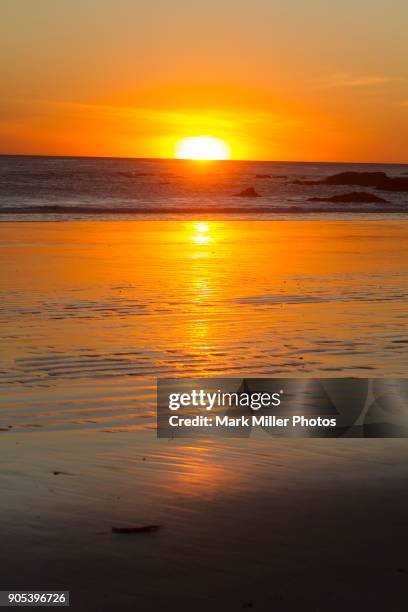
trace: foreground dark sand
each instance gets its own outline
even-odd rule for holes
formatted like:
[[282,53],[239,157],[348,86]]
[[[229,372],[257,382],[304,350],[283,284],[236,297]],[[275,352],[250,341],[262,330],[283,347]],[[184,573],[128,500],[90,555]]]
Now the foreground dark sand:
[[[186,223],[72,223],[4,224],[1,229],[3,260],[8,271],[2,302],[2,376],[0,504],[1,544],[1,589],[70,589],[73,610],[238,610],[251,607],[261,610],[406,610],[408,528],[407,517],[408,443],[404,440],[275,440],[258,431],[248,440],[156,440],[154,428],[155,380],[157,376],[237,375],[403,376],[406,372],[406,294],[408,230],[403,222]],[[153,524],[163,526],[154,534],[112,535],[111,527]]]
[[[379,440],[323,440],[288,442],[259,438],[221,445],[156,441],[152,434],[79,434],[72,436],[33,433],[2,438],[3,467],[1,477],[2,507],[1,588],[70,589],[73,610],[159,610],[164,607],[173,610],[239,610],[247,606],[262,610],[404,610],[406,600],[408,527],[407,522],[407,445],[405,441]],[[111,535],[111,527],[149,524],[159,523],[163,527],[154,534]]]

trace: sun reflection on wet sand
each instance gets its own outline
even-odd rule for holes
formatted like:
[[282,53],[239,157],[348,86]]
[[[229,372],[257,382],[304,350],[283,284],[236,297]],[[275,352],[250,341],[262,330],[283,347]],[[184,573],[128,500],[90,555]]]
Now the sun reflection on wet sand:
[[178,444],[176,451],[171,457],[167,456],[167,461],[170,461],[173,467],[172,476],[172,484],[179,493],[186,496],[194,495],[199,491],[200,495],[212,493],[222,490],[222,487],[228,482],[230,486],[235,477],[223,462],[216,449],[213,449],[205,443],[197,441],[197,443]]
[[2,381],[10,391],[2,403],[1,424],[30,429],[33,425],[56,429],[151,427],[155,408],[155,378],[162,376],[291,376],[404,375],[403,343],[399,342],[405,330],[408,264],[400,255],[406,250],[408,237],[405,226],[396,221],[230,222],[197,219],[192,221],[89,222],[2,224],[2,257],[6,268],[14,271],[3,279]]
[[196,223],[192,226],[196,233],[192,237],[193,242],[198,245],[207,245],[213,241],[213,236],[209,233],[210,227],[208,223]]

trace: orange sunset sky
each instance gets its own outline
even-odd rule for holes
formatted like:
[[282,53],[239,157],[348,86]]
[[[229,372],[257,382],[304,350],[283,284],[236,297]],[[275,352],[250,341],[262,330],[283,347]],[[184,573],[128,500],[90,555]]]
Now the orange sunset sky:
[[183,137],[208,135],[228,141],[234,159],[408,162],[408,3],[404,0],[308,0],[59,0],[1,0],[0,39],[0,153],[153,157],[173,157],[177,141]]

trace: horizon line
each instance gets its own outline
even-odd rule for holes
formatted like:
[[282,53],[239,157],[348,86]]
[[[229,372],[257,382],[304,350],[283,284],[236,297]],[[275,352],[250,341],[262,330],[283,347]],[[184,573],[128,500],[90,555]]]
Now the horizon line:
[[311,164],[352,164],[375,165],[396,165],[407,166],[408,162],[373,161],[369,162],[365,161],[330,161],[314,160],[310,161],[304,160],[276,160],[261,159],[257,160],[253,159],[234,159],[212,160],[204,160],[184,159],[168,157],[144,157],[122,156],[96,155],[78,155],[19,153],[0,153],[0,157],[60,158],[77,159],[106,159],[144,161],[165,161],[205,163],[219,162],[224,163],[232,162],[245,163],[256,163]]

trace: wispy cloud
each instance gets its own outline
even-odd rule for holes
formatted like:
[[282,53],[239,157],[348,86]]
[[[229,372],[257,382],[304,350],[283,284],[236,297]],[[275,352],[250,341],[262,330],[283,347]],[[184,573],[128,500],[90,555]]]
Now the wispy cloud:
[[305,121],[298,118],[272,112],[253,112],[233,109],[220,111],[209,109],[205,110],[189,109],[179,111],[150,108],[87,103],[67,101],[56,101],[40,99],[30,100],[13,100],[10,109],[16,115],[25,115],[27,106],[30,107],[31,116],[54,116],[87,117],[100,120],[126,120],[135,124],[152,125],[171,130],[195,128],[230,130],[242,129],[243,126],[264,126],[271,123],[275,128],[300,125]]
[[324,89],[337,88],[360,88],[376,86],[403,80],[403,79],[396,77],[392,77],[384,75],[356,75],[344,72],[330,75],[326,77],[320,82],[319,87]]

